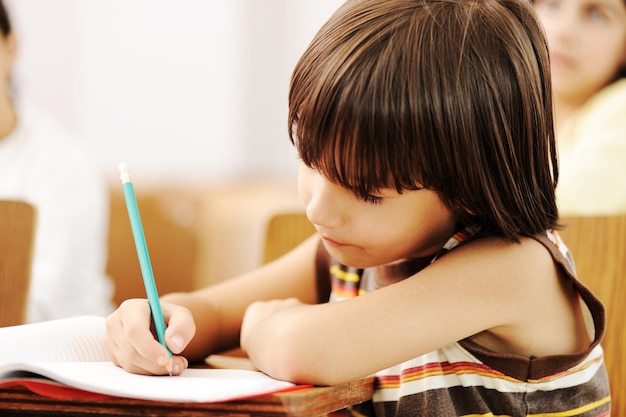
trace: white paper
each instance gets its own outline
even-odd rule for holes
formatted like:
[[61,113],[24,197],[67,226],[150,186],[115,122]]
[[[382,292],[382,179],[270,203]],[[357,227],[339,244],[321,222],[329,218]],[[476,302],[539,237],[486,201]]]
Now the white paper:
[[105,319],[97,316],[81,316],[71,318],[24,325],[0,328],[0,364],[21,361],[71,362],[104,361],[109,360],[104,344],[103,339],[105,332]]
[[34,376],[23,373],[28,372],[45,377],[75,388],[98,393],[129,398],[177,402],[216,402],[270,393],[292,387],[293,383],[276,380],[260,372],[230,369],[186,369],[181,376],[150,376],[128,373],[108,360],[103,341],[105,328],[104,319],[100,317],[78,317],[28,325],[0,328],[0,381]]
[[131,374],[109,362],[52,362],[42,363],[33,362],[0,365],[0,375],[3,379],[17,376],[24,377],[23,373],[13,374],[12,371],[26,371],[50,378],[66,385],[88,391],[122,397],[149,400],[180,402],[217,402],[269,393],[292,387],[292,383],[275,380],[262,373],[253,371],[225,369],[186,369],[181,376],[151,376]]

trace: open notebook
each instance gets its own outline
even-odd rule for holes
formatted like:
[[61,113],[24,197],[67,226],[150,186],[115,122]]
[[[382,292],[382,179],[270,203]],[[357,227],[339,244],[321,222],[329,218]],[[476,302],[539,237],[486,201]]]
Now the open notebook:
[[19,326],[0,328],[0,387],[20,384],[40,394],[54,396],[58,387],[62,388],[64,397],[68,397],[68,391],[78,398],[87,397],[92,393],[120,397],[148,400],[180,402],[214,402],[227,401],[298,388],[292,383],[276,380],[260,372],[234,369],[187,369],[182,375],[174,377],[137,375],[126,372],[109,361],[103,343],[105,325],[103,317],[82,316],[73,318]]

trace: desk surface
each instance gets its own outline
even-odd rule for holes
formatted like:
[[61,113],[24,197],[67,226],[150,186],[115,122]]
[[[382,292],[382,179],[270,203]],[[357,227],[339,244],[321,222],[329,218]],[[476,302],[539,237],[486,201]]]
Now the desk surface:
[[183,417],[200,415],[205,416],[281,416],[306,417],[323,416],[337,410],[366,401],[372,397],[373,387],[373,377],[329,387],[317,387],[260,396],[248,399],[221,403],[177,403],[148,401],[114,397],[98,400],[60,400],[42,396],[20,386],[5,387],[0,389],[0,415],[4,415],[3,411],[11,411],[11,415],[64,416],[82,416],[86,415],[109,416],[168,416]]

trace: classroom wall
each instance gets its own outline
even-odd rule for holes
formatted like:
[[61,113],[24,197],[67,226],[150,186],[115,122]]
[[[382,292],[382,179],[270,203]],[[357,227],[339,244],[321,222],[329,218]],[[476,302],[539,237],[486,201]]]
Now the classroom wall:
[[13,19],[20,42],[20,52],[14,77],[18,96],[46,109],[93,147],[97,162],[108,177],[116,181],[118,162],[128,162],[135,179],[144,183],[210,183],[251,178],[279,178],[295,174],[296,157],[286,137],[287,95],[290,73],[298,58],[318,28],[340,4],[341,0],[5,0]]
[[[171,291],[183,280],[197,288],[256,267],[262,260],[265,225],[273,211],[300,209],[295,186],[297,159],[286,134],[287,94],[292,68],[318,29],[342,1],[338,0],[4,0],[12,17],[20,48],[13,77],[17,98],[26,100],[45,110],[89,144],[102,171],[110,182],[112,197],[109,270],[116,280],[127,282],[137,272],[136,256],[132,249],[126,214],[120,204],[119,162],[128,162],[139,199],[158,284]],[[187,247],[191,257],[173,252],[172,248]]]

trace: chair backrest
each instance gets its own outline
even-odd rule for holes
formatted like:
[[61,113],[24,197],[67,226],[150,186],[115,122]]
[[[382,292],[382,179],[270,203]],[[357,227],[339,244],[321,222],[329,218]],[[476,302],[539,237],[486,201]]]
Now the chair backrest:
[[[193,283],[199,243],[195,223],[183,224],[174,214],[181,205],[184,212],[195,208],[184,192],[178,193],[176,189],[160,189],[156,191],[138,190],[136,197],[156,282],[160,295],[172,292],[193,290]],[[146,295],[125,201],[120,187],[111,190],[107,272],[112,278],[115,285],[114,303],[118,305],[125,300],[131,298],[145,298]]]
[[612,416],[626,416],[626,355],[622,346],[626,340],[626,214],[616,216],[594,216],[566,217],[561,220],[566,227],[560,234],[573,256],[579,279],[596,294],[605,305],[607,313],[607,329],[602,343],[605,353],[605,359],[610,381],[613,402],[612,409]]
[[0,200],[0,327],[24,324],[26,317],[26,308],[29,291],[35,228],[35,208],[30,204],[22,201]]
[[272,216],[269,221],[266,230],[263,261],[266,263],[279,257],[315,233],[315,229],[303,212],[289,212],[287,213],[278,213]]

